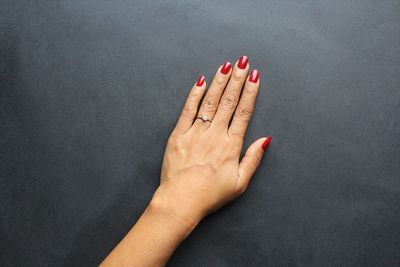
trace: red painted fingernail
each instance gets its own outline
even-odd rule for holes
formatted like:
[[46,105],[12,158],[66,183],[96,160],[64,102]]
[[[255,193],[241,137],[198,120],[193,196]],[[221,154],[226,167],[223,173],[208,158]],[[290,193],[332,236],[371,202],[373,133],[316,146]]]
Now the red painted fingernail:
[[241,56],[238,63],[238,67],[241,69],[245,69],[247,67],[248,61],[248,57],[246,56]]
[[201,75],[198,79],[196,85],[196,86],[200,87],[204,84],[205,80],[205,76],[203,75]]
[[231,68],[231,63],[229,62],[225,62],[220,71],[221,71],[221,73],[225,75],[228,74]]
[[259,78],[259,71],[256,69],[255,69],[250,73],[249,80],[250,82],[257,83]]
[[268,136],[264,142],[263,141],[262,148],[265,152],[268,147],[272,139],[272,136]]

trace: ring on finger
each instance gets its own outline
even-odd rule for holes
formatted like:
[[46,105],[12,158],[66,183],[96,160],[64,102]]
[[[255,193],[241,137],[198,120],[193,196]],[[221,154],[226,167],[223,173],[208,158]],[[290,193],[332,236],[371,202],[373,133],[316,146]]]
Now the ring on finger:
[[196,119],[200,119],[204,122],[208,122],[207,121],[211,123],[213,121],[209,119],[207,115],[202,115],[204,116],[197,116]]

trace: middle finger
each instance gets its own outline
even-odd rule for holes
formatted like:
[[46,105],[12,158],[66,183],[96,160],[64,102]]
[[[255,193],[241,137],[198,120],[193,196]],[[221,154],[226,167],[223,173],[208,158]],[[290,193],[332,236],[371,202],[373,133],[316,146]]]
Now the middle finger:
[[232,74],[228,84],[223,94],[219,103],[218,108],[216,113],[212,124],[218,127],[222,127],[227,128],[237,105],[244,83],[246,79],[249,68],[248,59],[246,56],[242,56],[236,63]]

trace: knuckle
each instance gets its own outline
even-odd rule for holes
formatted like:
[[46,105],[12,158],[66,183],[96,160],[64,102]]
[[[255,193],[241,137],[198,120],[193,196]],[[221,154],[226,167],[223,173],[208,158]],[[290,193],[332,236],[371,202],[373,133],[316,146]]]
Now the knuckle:
[[176,143],[176,139],[175,137],[171,135],[167,142],[167,146],[168,148],[172,148],[174,147]]
[[212,112],[212,113],[216,111],[217,109],[216,101],[213,100],[213,98],[209,98],[205,99],[204,103],[204,107],[207,112]]
[[241,73],[235,72],[234,72],[231,77],[231,80],[237,83],[241,83],[244,79],[244,77]]
[[233,110],[234,109],[236,104],[234,96],[230,94],[227,95],[222,98],[222,103],[223,107],[224,107],[229,110]]
[[170,149],[175,152],[178,152],[182,150],[182,143],[180,139],[175,137],[173,137],[171,136],[168,141],[167,144],[168,149]]
[[226,81],[226,79],[222,77],[216,76],[214,82],[215,82],[215,86],[219,88],[225,85]]
[[243,130],[239,129],[231,128],[229,131],[229,136],[230,136],[237,139],[243,138],[244,132]]
[[187,104],[185,104],[182,111],[182,116],[192,116],[194,113],[194,109],[191,105]]
[[197,95],[193,94],[190,94],[183,108],[182,114],[185,116],[189,116],[194,114],[196,111],[196,103]]
[[253,86],[245,86],[244,91],[244,93],[250,96],[251,97],[253,97],[257,95],[257,89],[252,87]]
[[191,92],[188,97],[187,100],[187,101],[190,105],[194,105],[194,102],[195,104],[198,98],[199,94],[194,92]]
[[236,116],[240,119],[246,122],[248,122],[250,120],[252,112],[250,108],[246,107],[239,107],[236,112]]

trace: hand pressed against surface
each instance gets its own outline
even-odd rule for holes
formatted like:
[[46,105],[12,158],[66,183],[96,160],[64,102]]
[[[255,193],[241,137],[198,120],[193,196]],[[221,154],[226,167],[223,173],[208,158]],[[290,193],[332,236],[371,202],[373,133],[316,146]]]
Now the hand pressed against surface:
[[[162,168],[160,185],[155,194],[152,201],[172,216],[194,227],[203,217],[235,198],[245,191],[252,176],[259,164],[263,154],[272,137],[266,137],[258,139],[248,148],[244,157],[240,159],[244,136],[253,111],[259,85],[259,71],[253,70],[248,76],[249,66],[247,57],[243,56],[237,61],[232,70],[231,63],[227,62],[218,69],[210,86],[202,102],[201,100],[206,90],[205,76],[201,76],[190,92],[176,126],[169,139],[165,153]],[[207,121],[197,118],[207,116]]]
[[241,57],[236,63],[232,71],[231,63],[227,62],[218,69],[208,91],[201,102],[206,89],[205,77],[201,76],[190,92],[178,122],[168,141],[162,167],[160,185],[145,211],[133,227],[102,263],[102,266],[164,266],[170,256],[176,248],[190,233],[202,218],[244,192],[254,172],[258,166],[264,151],[268,147],[271,137],[260,138],[249,147],[244,157],[240,161],[240,153],[242,149],[244,135],[251,117],[259,85],[259,74],[257,70],[253,70],[248,77],[249,66],[247,57]]

